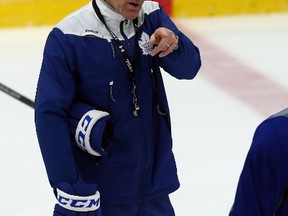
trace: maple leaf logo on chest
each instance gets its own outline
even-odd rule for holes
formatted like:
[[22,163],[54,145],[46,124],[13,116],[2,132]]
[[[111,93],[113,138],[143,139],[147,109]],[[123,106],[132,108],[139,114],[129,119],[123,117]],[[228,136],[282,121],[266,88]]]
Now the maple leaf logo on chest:
[[151,52],[153,48],[153,46],[149,45],[149,35],[147,33],[143,32],[139,41],[138,42],[140,48],[141,48],[143,55],[149,55]]

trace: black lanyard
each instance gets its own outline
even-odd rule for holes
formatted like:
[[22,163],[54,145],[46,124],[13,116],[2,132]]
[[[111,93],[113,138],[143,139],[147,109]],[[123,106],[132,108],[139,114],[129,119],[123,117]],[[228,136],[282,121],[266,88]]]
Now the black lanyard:
[[135,58],[131,61],[127,52],[124,47],[121,43],[119,39],[114,32],[110,29],[106,23],[104,18],[97,4],[96,5],[96,0],[93,0],[92,3],[94,10],[98,17],[105,26],[108,31],[114,40],[120,51],[129,71],[130,77],[131,77],[132,87],[132,99],[134,108],[133,111],[133,115],[136,116],[138,115],[138,111],[140,108],[138,104],[138,101],[136,93],[135,73],[137,64],[139,59],[139,54],[138,56],[139,51],[139,47],[137,43],[138,22],[138,18],[134,18],[133,22],[135,33]]

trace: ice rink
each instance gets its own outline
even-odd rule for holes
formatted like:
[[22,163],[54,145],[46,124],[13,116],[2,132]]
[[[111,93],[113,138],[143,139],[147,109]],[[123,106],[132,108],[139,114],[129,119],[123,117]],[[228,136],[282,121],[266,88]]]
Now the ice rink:
[[[270,115],[287,107],[288,103],[288,14],[271,14],[269,15],[258,15],[204,18],[178,19],[174,21],[194,42],[200,48],[203,66],[195,79],[191,81],[180,81],[165,75],[164,76],[172,117],[172,129],[174,140],[174,151],[178,166],[181,188],[171,196],[177,216],[222,216],[227,215],[232,204],[239,176],[255,130],[258,124]],[[0,165],[1,174],[0,183],[0,216],[51,216],[55,200],[47,178],[37,141],[33,120],[33,110],[25,105],[5,94],[0,92],[1,109],[0,116],[1,121],[0,128],[1,132]],[[43,47],[48,33],[51,27],[31,27],[15,29],[0,29],[0,82],[34,100],[35,91],[42,57]]]

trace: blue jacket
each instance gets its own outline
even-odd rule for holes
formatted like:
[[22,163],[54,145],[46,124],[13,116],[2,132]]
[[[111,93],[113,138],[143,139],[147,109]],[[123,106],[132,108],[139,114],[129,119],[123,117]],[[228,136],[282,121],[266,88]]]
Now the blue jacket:
[[[35,104],[35,122],[39,142],[51,186],[55,188],[61,182],[66,182],[72,185],[78,182],[97,184],[101,195],[101,204],[116,204],[133,203],[166,195],[176,190],[179,186],[172,148],[170,117],[163,81],[161,76],[160,67],[178,79],[191,79],[195,77],[201,64],[198,48],[183,34],[176,27],[171,20],[163,11],[157,2],[145,1],[140,12],[138,19],[139,30],[136,39],[132,21],[126,20],[103,2],[99,0],[96,1],[108,25],[121,41],[132,59],[135,49],[135,40],[137,40],[141,49],[139,55],[135,80],[137,87],[136,91],[140,108],[139,115],[135,117],[132,113],[131,81],[127,67],[122,56],[107,30],[95,14],[91,2],[65,18],[53,28],[47,39],[37,89]],[[99,110],[107,112],[111,115],[114,125],[114,130],[112,136],[108,140],[110,148],[107,156],[96,163],[93,157],[74,145],[74,140],[70,133],[68,112],[71,106],[78,102],[84,102]],[[173,31],[179,38],[179,48],[166,57],[162,58],[149,56],[148,38],[158,27],[165,27]],[[186,94],[179,92],[179,96]]]
[[257,128],[254,135],[252,144],[247,156],[239,181],[233,207],[229,215],[232,216],[288,216],[288,195],[287,191],[288,181],[288,109],[287,109],[277,114],[272,116],[261,123]]

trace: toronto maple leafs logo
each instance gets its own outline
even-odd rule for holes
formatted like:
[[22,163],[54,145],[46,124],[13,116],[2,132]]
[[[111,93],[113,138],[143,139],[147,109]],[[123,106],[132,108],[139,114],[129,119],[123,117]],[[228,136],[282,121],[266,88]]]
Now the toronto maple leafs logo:
[[147,33],[143,32],[139,41],[138,42],[139,46],[142,50],[143,55],[149,55],[151,52],[153,48],[153,46],[149,45],[149,35]]

